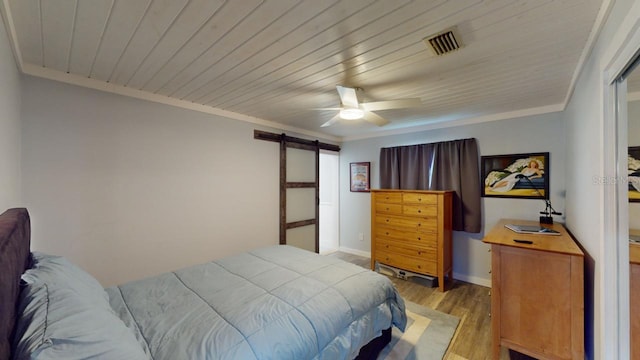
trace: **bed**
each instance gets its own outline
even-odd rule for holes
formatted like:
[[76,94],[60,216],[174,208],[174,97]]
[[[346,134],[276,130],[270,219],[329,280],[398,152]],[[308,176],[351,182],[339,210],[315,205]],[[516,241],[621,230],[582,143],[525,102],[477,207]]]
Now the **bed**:
[[389,280],[384,276],[331,257],[322,256],[292,247],[279,245],[257,249],[230,257],[105,289],[91,276],[64,258],[30,251],[30,221],[27,209],[11,209],[0,215],[0,359],[81,359],[88,358],[121,359],[372,359],[390,341],[392,325],[403,331],[406,324],[404,302]]

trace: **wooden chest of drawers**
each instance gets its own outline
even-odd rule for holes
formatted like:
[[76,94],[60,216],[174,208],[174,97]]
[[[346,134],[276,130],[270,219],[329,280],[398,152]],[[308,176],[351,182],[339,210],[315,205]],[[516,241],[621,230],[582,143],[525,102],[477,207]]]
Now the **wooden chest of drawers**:
[[[501,358],[501,346],[514,350],[537,359],[584,359],[584,253],[562,225],[557,223],[544,225],[559,232],[559,236],[532,234],[520,234],[507,229],[505,225],[510,224],[539,226],[539,222],[508,219],[502,219],[485,236],[483,241],[491,245],[491,274],[492,278],[491,291],[492,351],[493,359],[497,360]],[[527,241],[530,243],[517,242],[514,240]]]
[[437,277],[440,291],[444,291],[444,280],[445,274],[451,281],[452,277],[452,216],[451,208],[453,192],[449,191],[371,190],[371,253],[371,266],[374,271],[376,262],[416,273]]

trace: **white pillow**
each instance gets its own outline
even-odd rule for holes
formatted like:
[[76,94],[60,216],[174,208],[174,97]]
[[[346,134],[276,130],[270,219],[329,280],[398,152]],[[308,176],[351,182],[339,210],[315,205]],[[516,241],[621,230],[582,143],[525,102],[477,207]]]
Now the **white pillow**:
[[84,270],[73,264],[63,257],[51,255],[39,252],[33,252],[33,266],[22,275],[21,280],[27,284],[42,283],[48,284],[51,287],[64,287],[76,292],[84,298],[90,299],[97,306],[103,306],[108,309],[109,307],[109,298],[104,289],[98,281]]
[[37,264],[23,275],[26,285],[21,292],[14,353],[15,359],[149,359],[136,340],[133,333],[115,314],[109,305],[107,294],[95,279],[63,258],[37,254],[35,258]]

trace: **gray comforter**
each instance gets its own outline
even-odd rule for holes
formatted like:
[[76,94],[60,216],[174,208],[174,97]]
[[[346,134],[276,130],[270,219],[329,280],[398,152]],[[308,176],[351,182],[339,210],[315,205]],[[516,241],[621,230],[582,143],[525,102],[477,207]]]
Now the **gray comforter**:
[[322,256],[289,246],[274,246],[253,251],[173,272],[107,289],[113,309],[132,330],[149,356],[155,359],[351,359],[358,354],[359,348],[393,325],[403,330],[406,324],[404,302],[387,277],[331,257]]

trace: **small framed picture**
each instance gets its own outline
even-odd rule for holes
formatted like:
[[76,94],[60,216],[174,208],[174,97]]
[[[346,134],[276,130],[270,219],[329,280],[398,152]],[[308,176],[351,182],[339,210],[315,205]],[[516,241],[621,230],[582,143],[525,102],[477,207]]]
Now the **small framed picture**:
[[370,192],[370,162],[356,162],[354,163],[350,163],[350,192]]
[[543,153],[513,154],[506,155],[481,156],[481,170],[483,183],[481,195],[484,197],[519,198],[532,199],[549,199],[549,181],[550,175],[549,152]]

